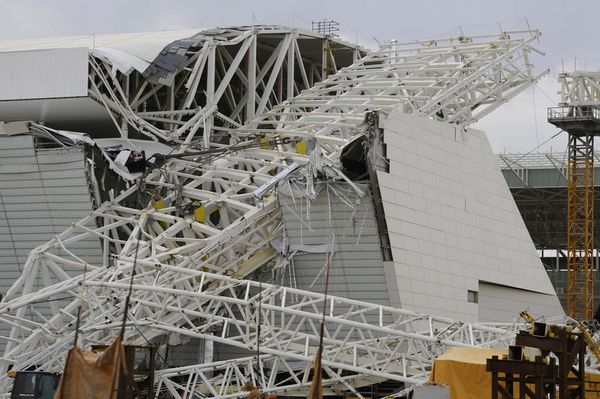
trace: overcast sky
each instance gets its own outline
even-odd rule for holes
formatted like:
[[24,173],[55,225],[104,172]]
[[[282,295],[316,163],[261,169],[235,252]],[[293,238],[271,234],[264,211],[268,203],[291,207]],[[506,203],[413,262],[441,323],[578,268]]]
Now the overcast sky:
[[[504,30],[525,27],[525,17],[531,26],[542,31],[542,39],[538,47],[547,53],[545,57],[535,57],[536,70],[551,69],[551,73],[537,85],[486,117],[475,126],[486,131],[495,152],[529,152],[559,131],[546,123],[546,108],[557,103],[557,90],[556,75],[564,65],[567,70],[572,69],[576,57],[578,68],[600,69],[600,37],[598,33],[600,1],[518,0],[491,1],[485,0],[412,0],[289,0],[101,0],[97,1],[77,0],[0,0],[2,19],[0,26],[0,40],[39,37],[109,33],[252,24],[280,24],[310,29],[310,21],[326,18],[340,22],[343,37],[373,48],[377,42],[391,39],[410,40],[458,33],[456,27],[463,26],[466,33],[473,31],[486,33],[498,30],[498,22]],[[563,151],[566,141],[563,133],[543,146],[543,150]]]

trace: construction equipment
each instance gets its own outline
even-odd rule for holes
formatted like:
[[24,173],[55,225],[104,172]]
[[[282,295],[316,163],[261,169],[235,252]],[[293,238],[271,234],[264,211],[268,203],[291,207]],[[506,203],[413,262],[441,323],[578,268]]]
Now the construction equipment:
[[561,85],[561,101],[558,107],[548,108],[548,122],[568,132],[568,183],[567,187],[568,199],[567,234],[567,269],[566,302],[569,316],[578,320],[592,320],[594,316],[593,298],[594,294],[594,243],[593,239],[594,225],[594,137],[600,134],[600,94],[596,88],[600,75],[596,72],[584,72],[576,71],[571,73],[561,73],[558,78]]
[[530,314],[528,310],[524,310],[519,313],[520,317],[524,319],[527,323],[533,324],[535,322],[535,318]]
[[[124,345],[125,359],[123,363],[124,368],[120,379],[125,382],[118,390],[117,398],[122,399],[138,398],[137,399],[154,398],[155,347],[144,346]],[[35,371],[9,371],[8,376],[14,378],[10,399],[53,399],[58,388],[62,373]],[[102,352],[107,348],[103,345],[92,348],[94,352]]]
[[14,382],[10,398],[13,399],[53,399],[61,377],[60,373],[56,373],[35,371],[19,371],[11,374],[14,376]]
[[[492,375],[492,385],[491,383],[492,398],[512,399],[516,396],[517,388],[519,391],[519,398],[540,399],[549,398],[553,399],[556,398],[556,383],[558,379],[558,369],[555,358],[551,358],[549,364],[541,357],[536,357],[534,361],[517,361],[509,359],[499,359],[498,356],[494,356],[487,360],[486,368]],[[524,388],[528,385],[532,387],[528,389]]]
[[[574,326],[572,327],[577,327],[583,335],[589,347],[599,363],[600,363],[600,346],[587,325],[583,322],[574,318],[570,318],[569,322]],[[528,310],[523,310],[525,311],[520,312],[520,317],[523,318],[526,322],[532,325],[531,333],[534,329],[534,323],[537,323],[534,317],[530,314]],[[552,334],[552,332],[557,330],[551,326],[550,327],[551,335],[559,335],[557,334]],[[565,326],[570,328],[566,329],[567,333],[571,332],[570,326]]]
[[[520,315],[531,327],[527,330],[521,330],[515,337],[515,346],[509,346],[508,356],[501,359],[497,356],[487,360],[487,371],[492,372],[492,397],[513,398],[513,388],[519,388],[519,397],[536,399],[541,398],[555,398],[558,390],[560,398],[585,398],[585,356],[587,351],[588,343],[595,342],[582,322],[570,319],[570,323],[576,324],[581,331],[574,333],[570,325],[555,325],[537,321],[526,309]],[[524,356],[522,351],[534,349],[538,352],[533,358]],[[526,389],[526,384],[532,384],[530,389]]]
[[573,319],[574,324],[576,325],[583,334],[587,342],[589,347],[599,363],[600,363],[600,347],[597,341],[592,334],[587,326],[582,322],[578,320]]
[[[528,331],[520,331],[515,338],[515,344],[524,347],[538,348],[541,352],[543,358],[547,357],[551,352],[557,360],[558,358],[558,374],[556,377],[556,382],[560,398],[584,399],[585,375],[585,356],[587,349],[587,343],[583,334],[573,332],[556,336],[547,336],[543,337],[535,336]],[[507,373],[511,371],[506,370]]]

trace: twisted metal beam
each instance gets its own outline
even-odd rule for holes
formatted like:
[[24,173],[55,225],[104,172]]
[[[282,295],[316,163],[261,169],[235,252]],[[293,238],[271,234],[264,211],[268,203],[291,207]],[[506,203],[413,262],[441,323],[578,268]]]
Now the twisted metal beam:
[[[11,328],[1,366],[21,369],[33,366],[47,370],[60,370],[64,354],[72,339],[77,309],[82,306],[81,341],[87,344],[108,343],[115,334],[124,310],[122,301],[135,262],[136,267],[127,340],[140,343],[174,334],[201,338],[247,350],[255,350],[257,290],[261,290],[261,307],[268,332],[261,336],[260,353],[268,356],[265,364],[276,374],[280,369],[272,364],[299,362],[306,367],[315,355],[321,294],[267,285],[238,279],[279,258],[270,241],[282,235],[281,218],[273,190],[276,176],[306,180],[309,185],[318,169],[324,178],[349,181],[341,169],[340,156],[345,145],[366,134],[365,114],[373,111],[387,113],[399,107],[404,111],[465,126],[494,109],[537,79],[527,57],[539,35],[536,30],[491,36],[451,38],[422,42],[388,44],[320,83],[253,119],[241,128],[224,128],[232,141],[227,144],[209,139],[208,146],[214,152],[188,153],[196,133],[192,133],[160,168],[153,170],[138,183],[91,214],[101,225],[96,229],[84,228],[82,222],[33,251],[25,266],[25,271],[0,304],[0,323]],[[349,386],[345,373],[353,374],[355,382],[387,379],[409,383],[422,381],[435,357],[449,346],[473,345],[488,346],[504,343],[511,336],[506,330],[471,324],[340,298],[332,298],[327,321],[324,361],[332,385]],[[71,250],[81,238],[97,236],[104,248],[104,265],[91,265]],[[42,290],[33,290],[35,280],[41,275],[47,282]],[[296,388],[303,387],[301,380],[296,373]],[[215,397],[215,388],[204,387]]]

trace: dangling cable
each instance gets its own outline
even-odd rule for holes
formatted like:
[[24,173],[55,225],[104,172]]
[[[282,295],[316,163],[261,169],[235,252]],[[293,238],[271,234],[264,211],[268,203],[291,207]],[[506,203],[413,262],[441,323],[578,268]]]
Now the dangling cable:
[[536,110],[536,94],[535,90],[536,88],[536,84],[532,85],[533,109],[534,125],[536,138],[537,150],[538,154],[539,152],[540,145],[539,141],[539,137],[538,126]]
[[325,274],[325,285],[323,309],[323,313],[320,326],[319,343],[313,370],[313,379],[306,399],[323,399],[322,374],[322,365],[321,367],[322,358],[324,335],[324,327],[327,310],[327,306],[329,283],[330,266],[334,251],[333,247],[335,246],[335,236],[332,236],[332,249],[327,258]]
[[[132,266],[131,275],[128,292],[125,301],[122,323],[118,339],[119,339],[119,344],[122,348],[128,314],[128,310],[131,296],[134,279],[136,272],[136,266],[140,242],[142,234],[143,227],[140,223],[137,237],[134,257],[134,261]],[[119,349],[119,355],[116,356],[111,385],[110,395],[109,399],[113,399],[113,394],[116,389],[118,393],[118,387],[115,387],[120,370],[119,364],[123,363],[125,359],[121,359],[121,354],[125,354]]]

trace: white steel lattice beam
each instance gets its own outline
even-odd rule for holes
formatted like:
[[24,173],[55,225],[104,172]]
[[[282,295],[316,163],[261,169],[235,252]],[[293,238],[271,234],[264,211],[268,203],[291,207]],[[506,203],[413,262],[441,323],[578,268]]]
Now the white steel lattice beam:
[[574,71],[568,72],[560,73],[558,79],[561,86],[560,93],[561,97],[559,106],[571,106],[600,105],[600,72],[594,71]]
[[[283,261],[269,242],[282,236],[282,222],[275,195],[268,190],[258,198],[254,192],[294,162],[300,167],[286,178],[304,180],[309,187],[318,170],[322,179],[348,180],[341,169],[340,155],[344,146],[368,132],[365,116],[370,112],[391,112],[394,108],[466,127],[536,80],[527,57],[539,35],[538,31],[504,33],[500,35],[388,44],[267,112],[259,113],[273,99],[278,102],[282,95],[271,95],[276,79],[267,71],[282,69],[284,59],[300,60],[293,34],[287,35],[262,69],[256,68],[256,81],[248,77],[250,98],[229,100],[236,109],[259,115],[241,127],[212,125],[207,119],[208,111],[214,114],[215,96],[228,94],[217,85],[209,90],[212,103],[179,119],[183,112],[167,110],[139,115],[102,62],[92,60],[92,85],[98,99],[128,120],[129,124],[155,137],[166,139],[185,138],[163,165],[88,216],[101,224],[95,230],[78,223],[31,253],[22,275],[0,303],[0,323],[11,329],[1,366],[22,369],[33,365],[48,370],[59,369],[72,338],[77,309],[82,306],[82,343],[106,343],[113,338],[123,314],[123,299],[136,257],[136,273],[127,339],[140,343],[172,335],[201,338],[247,350],[256,350],[256,312],[260,301],[265,327],[259,350],[272,376],[262,381],[272,391],[280,389],[274,376],[283,367],[288,370],[294,390],[306,385],[302,374],[314,356],[324,295],[241,280],[261,266]],[[451,345],[498,345],[510,337],[510,330],[470,324],[342,298],[332,298],[327,315],[324,361],[329,386],[338,387],[387,379],[409,383],[422,381],[436,356]],[[218,384],[240,391],[239,382],[251,378],[243,360],[220,366],[240,375],[234,382],[210,382],[200,369],[191,368],[188,374],[203,380],[206,396],[219,397]],[[100,238],[108,264],[92,265],[69,249],[88,237]],[[190,60],[190,71],[220,73],[209,64],[218,54],[212,43]],[[258,40],[249,33],[238,41],[242,45],[229,62],[232,68],[241,52],[251,58]],[[135,94],[133,103],[142,103],[159,93],[149,82]],[[175,384],[165,371],[161,382],[174,396]],[[34,280],[41,275],[47,282],[42,290],[32,290]],[[212,126],[212,134],[197,138],[200,126]],[[221,67],[222,76],[242,76],[237,65],[232,73]],[[204,143],[205,151],[189,152],[198,139]],[[301,81],[311,81],[304,70]],[[145,119],[163,123],[161,128]],[[230,141],[221,140],[225,131]],[[193,87],[193,75],[186,80]]]
[[[285,88],[286,98],[291,98],[302,90],[309,88],[311,83],[307,80],[305,70],[322,61],[320,56],[316,58],[305,54],[321,47],[321,41],[334,42],[336,51],[331,50],[329,56],[341,66],[352,64],[354,51],[364,54],[364,50],[356,46],[312,32],[275,26],[257,26],[253,27],[219,28],[201,32],[186,41],[191,42],[184,53],[185,61],[174,70],[145,76],[132,70],[125,75],[115,70],[109,59],[92,51],[90,57],[89,95],[107,108],[122,136],[128,136],[131,129],[150,138],[189,144],[195,135],[204,136],[203,142],[205,147],[209,146],[211,136],[231,127],[239,127],[257,114],[284,100],[279,93]],[[297,65],[302,74],[294,73]]]
[[[277,286],[186,269],[189,278],[182,284],[174,283],[172,288],[162,285],[151,285],[150,281],[160,281],[167,274],[182,268],[157,263],[139,262],[132,300],[131,317],[127,333],[128,341],[142,344],[161,334],[170,333],[209,340],[247,350],[256,350],[258,308],[261,312],[260,354],[266,354],[261,367],[274,368],[273,362],[298,362],[309,368],[319,342],[319,329],[325,298],[324,294]],[[507,344],[514,334],[513,329],[466,323],[390,307],[330,296],[327,300],[323,364],[339,373],[350,373],[367,381],[385,379],[417,384],[426,377],[435,358],[451,346],[494,346]],[[119,330],[123,303],[119,301],[129,289],[127,269],[131,270],[132,262],[126,262],[119,277],[97,269],[84,279],[82,275],[33,295],[26,295],[11,304],[16,310],[41,299],[68,293],[79,298],[45,325],[40,323],[35,332],[23,338],[18,350],[8,354],[15,362],[24,359],[45,370],[59,369],[64,359],[58,355],[71,344],[74,332],[68,323],[58,330],[50,328],[63,318],[73,322],[79,306],[83,307],[81,333],[85,345],[97,344]],[[56,340],[56,333],[63,335],[64,339]]]

